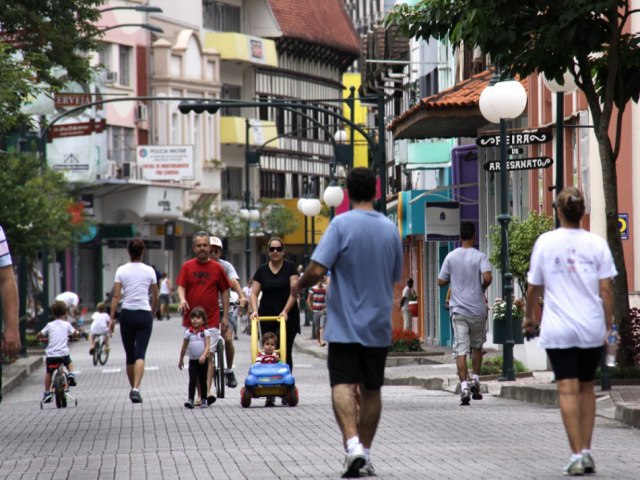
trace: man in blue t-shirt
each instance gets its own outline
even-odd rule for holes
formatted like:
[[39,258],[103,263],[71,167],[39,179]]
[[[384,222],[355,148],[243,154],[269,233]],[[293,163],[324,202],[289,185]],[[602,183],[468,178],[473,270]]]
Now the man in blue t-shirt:
[[[315,285],[331,268],[331,281],[326,294],[327,315],[324,339],[329,342],[328,363],[333,405],[337,421],[342,431],[346,452],[344,477],[358,476],[362,468],[367,476],[375,473],[370,458],[370,449],[381,413],[381,387],[383,383],[386,358],[392,339],[391,314],[394,284],[402,279],[402,245],[397,227],[372,207],[376,191],[376,180],[373,172],[366,168],[353,168],[347,178],[347,189],[353,209],[334,218],[314,251],[309,265],[292,292],[296,296],[303,289]],[[360,394],[359,412],[356,403],[358,387]]]

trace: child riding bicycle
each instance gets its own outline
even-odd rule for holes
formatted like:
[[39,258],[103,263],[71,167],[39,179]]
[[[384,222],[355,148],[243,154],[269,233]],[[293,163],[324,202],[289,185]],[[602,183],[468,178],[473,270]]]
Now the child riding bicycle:
[[44,386],[43,402],[48,403],[52,400],[51,387],[51,382],[52,374],[55,369],[50,366],[61,363],[68,369],[68,376],[69,386],[76,386],[76,379],[72,362],[70,357],[68,344],[70,335],[77,337],[78,333],[66,319],[67,309],[65,302],[61,301],[55,301],[51,307],[53,318],[36,336],[39,341],[48,338],[48,343],[45,350],[46,360],[46,370]]
[[106,305],[103,301],[97,304],[97,311],[92,316],[92,321],[90,331],[90,336],[89,340],[90,346],[89,354],[93,356],[96,337],[103,335],[104,347],[107,352],[110,350],[109,341],[111,334],[109,327],[110,315],[106,311]]

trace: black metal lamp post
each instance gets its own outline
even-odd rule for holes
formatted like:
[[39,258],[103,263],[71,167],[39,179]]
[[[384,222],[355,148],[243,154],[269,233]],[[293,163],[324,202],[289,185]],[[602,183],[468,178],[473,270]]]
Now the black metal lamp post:
[[526,106],[527,100],[526,92],[520,82],[514,80],[498,81],[497,74],[481,94],[479,101],[479,106],[482,114],[488,121],[500,124],[500,196],[501,212],[498,218],[501,228],[501,256],[502,290],[503,300],[506,305],[506,336],[503,346],[503,356],[502,375],[499,380],[515,380],[513,351],[514,345],[514,336],[512,311],[513,303],[513,278],[509,270],[508,227],[511,218],[509,212],[509,181],[507,169],[507,143],[506,120],[515,118],[522,114]]
[[308,238],[308,218],[311,218],[311,236],[312,252],[315,247],[315,216],[319,214],[321,209],[321,205],[320,201],[317,197],[317,178],[303,178],[303,197],[298,202],[298,210],[305,216],[305,239],[304,262],[304,266],[307,266],[309,255],[308,249],[309,245]]
[[[555,199],[564,187],[564,95],[577,89],[573,75],[568,71],[563,74],[562,84],[554,80],[549,80],[543,74],[543,81],[546,87],[552,92],[556,94],[556,152],[555,165],[556,169],[555,174]],[[559,227],[559,220],[556,213],[556,228]]]

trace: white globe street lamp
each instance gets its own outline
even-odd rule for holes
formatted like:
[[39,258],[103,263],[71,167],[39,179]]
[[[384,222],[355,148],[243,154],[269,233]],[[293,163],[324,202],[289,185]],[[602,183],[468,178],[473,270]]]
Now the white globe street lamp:
[[307,216],[312,217],[317,216],[320,212],[322,207],[319,199],[315,198],[310,198],[305,201],[302,206],[302,213]]
[[567,93],[574,92],[577,88],[573,75],[568,69],[563,75],[563,81],[561,85],[558,81],[553,79],[549,79],[543,72],[542,76],[543,82],[550,91],[554,93]]
[[482,91],[479,100],[479,107],[483,116],[491,123],[500,123],[500,188],[501,212],[498,218],[501,228],[501,250],[502,296],[506,302],[506,328],[503,346],[503,360],[501,380],[515,380],[513,352],[514,344],[514,328],[512,314],[513,290],[512,275],[509,271],[508,244],[508,225],[511,219],[509,212],[509,188],[507,167],[507,142],[506,119],[514,119],[523,113],[527,103],[527,94],[520,82],[515,80],[508,80],[491,84]]
[[482,115],[486,119],[491,123],[499,124],[500,118],[498,114],[494,111],[493,106],[493,101],[492,96],[496,91],[495,86],[490,85],[481,92],[479,99],[479,107]]
[[347,139],[347,132],[341,127],[335,132],[334,137],[334,139],[336,143],[346,143]]
[[334,185],[329,185],[325,190],[323,196],[323,200],[326,205],[330,207],[334,208],[342,204],[344,197],[344,193],[341,187]]
[[525,89],[519,81],[515,80],[501,81],[494,85],[494,89],[489,98],[489,108],[502,119],[513,119],[518,117],[524,112],[527,102],[527,95]]

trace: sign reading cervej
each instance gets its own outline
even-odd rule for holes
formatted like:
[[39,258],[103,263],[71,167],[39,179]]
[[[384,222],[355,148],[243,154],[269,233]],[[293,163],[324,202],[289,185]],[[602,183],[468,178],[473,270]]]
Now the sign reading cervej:
[[427,202],[425,205],[425,241],[455,241],[459,240],[460,230],[460,211],[458,202]]
[[[529,157],[531,158],[510,159],[506,161],[506,166],[508,171],[517,170],[527,170],[543,168],[548,168],[553,164],[553,160],[549,157]],[[500,160],[495,160],[486,163],[483,165],[484,169],[490,172],[500,172]]]
[[165,145],[143,146],[137,146],[137,163],[142,173],[142,178],[146,180],[191,180],[194,178],[193,145]]
[[[553,137],[551,129],[545,128],[535,129],[523,130],[515,132],[512,131],[507,133],[506,138],[507,145],[518,145],[541,144],[551,141]],[[496,147],[500,145],[500,134],[493,135],[485,135],[477,137],[476,144],[481,147]]]

